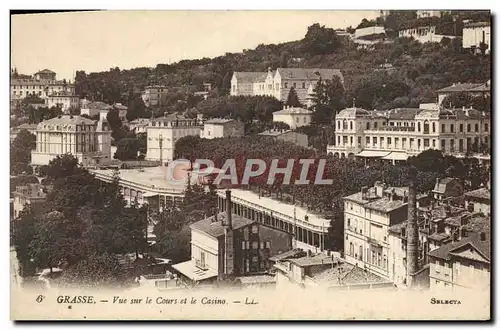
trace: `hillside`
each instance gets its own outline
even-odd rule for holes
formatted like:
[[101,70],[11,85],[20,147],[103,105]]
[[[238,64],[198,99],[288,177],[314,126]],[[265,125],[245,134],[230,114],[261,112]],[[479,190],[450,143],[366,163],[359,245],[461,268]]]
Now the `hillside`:
[[[459,82],[482,82],[491,78],[491,60],[489,55],[473,55],[461,49],[460,39],[455,41],[446,38],[439,44],[421,44],[409,38],[394,38],[392,44],[379,44],[372,50],[357,49],[348,38],[337,36],[333,29],[315,24],[309,27],[303,39],[286,43],[263,45],[237,53],[230,53],[211,59],[185,60],[172,64],[159,64],[154,68],[138,68],[127,70],[113,68],[106,72],[87,73],[77,70],[76,79],[76,91],[82,97],[102,100],[109,103],[118,102],[129,104],[132,100],[137,99],[140,92],[146,85],[157,83],[169,86],[173,93],[162,111],[174,107],[179,110],[178,100],[186,101],[205,82],[210,82],[215,88],[212,96],[220,96],[228,94],[232,71],[265,71],[269,67],[304,67],[335,68],[342,70],[345,80],[345,99],[349,105],[355,97],[356,104],[365,108],[414,107],[423,102],[435,102],[435,90]],[[401,16],[409,22],[413,22],[406,12],[404,16],[389,15],[385,20],[396,26],[406,26]],[[390,64],[394,67],[389,71],[378,69],[380,64]],[[191,100],[185,107],[194,107],[199,100]],[[460,20],[468,17],[461,12]],[[372,24],[365,20],[365,24]]]

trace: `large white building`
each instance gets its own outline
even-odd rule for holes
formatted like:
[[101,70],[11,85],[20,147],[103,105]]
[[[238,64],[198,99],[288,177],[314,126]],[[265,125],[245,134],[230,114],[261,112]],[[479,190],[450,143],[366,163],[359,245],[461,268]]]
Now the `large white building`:
[[244,125],[242,122],[232,119],[218,118],[215,118],[204,121],[203,130],[201,130],[200,135],[201,138],[209,139],[231,137],[239,137],[244,136]]
[[51,160],[57,157],[68,153],[77,158],[79,162],[85,165],[109,164],[112,160],[111,155],[111,131],[105,115],[101,115],[99,121],[95,121],[79,116],[64,115],[44,121],[38,124],[36,132],[36,149],[31,152],[31,162],[33,166],[48,165]]
[[303,126],[307,126],[311,124],[313,112],[309,110],[302,108],[297,107],[285,106],[282,110],[273,112],[273,122],[282,122],[288,124],[292,129]]
[[[344,238],[345,261],[365,269],[386,279],[391,279],[390,265],[391,249],[389,243],[389,228],[407,219],[408,211],[408,187],[388,187],[381,183],[377,182],[374,187],[364,187],[360,192],[344,197]],[[417,206],[421,201],[425,201],[425,196],[417,196]]]
[[[251,191],[240,189],[231,189],[234,213],[239,216],[247,219],[254,220],[265,226],[282,230],[293,234],[296,228],[294,240],[295,247],[304,249],[305,251],[310,250],[314,252],[324,251],[325,237],[328,231],[330,225],[330,221],[302,207],[285,203],[265,196],[260,196],[256,193]],[[218,202],[219,208],[222,208],[225,202],[226,196],[223,192],[218,192]]]
[[21,100],[28,96],[37,96],[45,101],[47,107],[60,105],[65,112],[70,106],[78,107],[78,99],[75,95],[75,86],[70,81],[60,80],[56,80],[56,73],[46,69],[35,73],[32,77],[26,78],[15,78],[11,75],[10,88],[11,100]]
[[203,122],[200,118],[190,119],[184,117],[177,114],[173,114],[163,117],[152,119],[146,130],[147,136],[147,155],[145,159],[159,161],[163,164],[171,162],[174,158],[174,154],[175,144],[180,138],[188,136],[200,136],[200,133],[203,127]]
[[431,149],[441,150],[446,154],[462,157],[469,151],[479,157],[482,144],[489,146],[491,142],[490,137],[491,123],[489,113],[483,113],[474,109],[407,109],[401,108],[384,111],[370,111],[359,108],[343,109],[336,117],[335,144],[327,146],[327,152],[335,157],[352,157],[379,158],[394,161],[406,160],[410,156],[416,155],[426,150]]
[[263,95],[272,96],[281,101],[286,101],[290,90],[293,87],[297,93],[300,102],[305,105],[309,97],[310,87],[314,88],[320,79],[325,80],[332,80],[334,76],[338,76],[342,83],[345,81],[340,70],[336,69],[305,68],[278,68],[273,72],[269,67],[268,72],[234,72],[231,82],[231,87],[230,96],[236,96],[243,95],[250,96]]
[[463,28],[462,47],[466,49],[470,49],[475,50],[480,49],[480,45],[483,41],[488,47],[485,52],[488,53],[491,51],[491,22],[475,22],[473,23],[466,23]]

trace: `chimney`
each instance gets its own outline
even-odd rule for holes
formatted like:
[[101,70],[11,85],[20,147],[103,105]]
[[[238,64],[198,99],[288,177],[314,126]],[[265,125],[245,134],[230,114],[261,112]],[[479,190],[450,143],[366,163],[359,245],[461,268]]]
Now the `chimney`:
[[366,200],[368,196],[367,197],[368,187],[365,186],[361,188],[362,199],[365,200]]
[[396,194],[395,189],[394,187],[391,191],[390,196],[390,200],[393,201],[396,199]]
[[416,193],[415,185],[416,177],[416,169],[412,166],[409,172],[409,187],[408,192],[409,196],[408,209],[407,237],[407,275],[409,286],[411,285],[413,279],[413,275],[416,273],[418,265],[418,227],[417,216]]
[[384,191],[384,186],[380,181],[376,181],[374,186],[375,188],[375,192],[377,197],[383,197]]
[[226,217],[227,225],[228,229],[232,230],[232,207],[231,194],[231,190],[227,189],[229,190],[226,190]]

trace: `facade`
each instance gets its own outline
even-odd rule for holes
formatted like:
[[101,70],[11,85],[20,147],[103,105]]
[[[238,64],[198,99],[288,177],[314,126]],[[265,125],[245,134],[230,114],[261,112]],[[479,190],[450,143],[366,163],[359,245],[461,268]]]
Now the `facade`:
[[128,125],[128,126],[131,131],[135,131],[136,134],[141,133],[146,133],[147,129],[147,128],[151,122],[151,120],[147,118],[138,118],[134,120],[129,122]]
[[314,88],[320,79],[325,80],[330,80],[335,76],[339,77],[342,83],[345,81],[340,70],[336,69],[305,68],[278,68],[273,72],[269,67],[268,72],[234,72],[231,82],[231,96],[245,95],[250,96],[262,95],[267,96],[272,96],[281,101],[286,101],[291,87],[294,87],[299,100],[302,104],[306,104],[309,94],[310,87]]
[[464,49],[479,50],[481,43],[485,43],[487,47],[486,53],[490,53],[491,49],[491,22],[475,22],[473,23],[465,23],[463,29],[462,46]]
[[446,290],[453,291],[466,289],[479,290],[489,290],[490,285],[491,267],[491,243],[490,234],[485,232],[481,232],[471,237],[466,237],[456,242],[449,243],[429,253],[430,259],[430,286],[433,291]]
[[307,126],[311,124],[313,111],[308,110],[303,108],[295,107],[285,106],[282,110],[273,112],[273,122],[282,122],[288,124],[292,129],[303,126]]
[[371,48],[377,44],[391,42],[387,38],[386,32],[384,26],[374,26],[370,27],[362,28],[356,30],[354,34],[353,41],[357,46],[359,48],[367,49]]
[[417,10],[417,18],[435,17],[441,17],[441,11],[437,10]]
[[[259,194],[251,191],[240,189],[231,189],[232,197],[232,203],[235,214],[246,219],[258,222],[261,226],[282,230],[291,234],[296,233],[293,241],[294,247],[316,252],[325,250],[324,245],[326,235],[330,224],[329,220],[313,213],[304,208],[285,203]],[[219,208],[223,207],[226,195],[221,192],[217,192]]]
[[143,101],[147,108],[148,107],[160,105],[161,105],[161,100],[162,96],[166,94],[168,91],[167,87],[163,85],[152,85],[150,86],[146,86],[141,96]]
[[192,283],[220,280],[229,275],[241,276],[267,273],[271,266],[269,259],[273,256],[291,249],[292,241],[290,233],[264,226],[255,221],[239,216],[229,210],[235,210],[231,205],[230,191],[222,207],[225,211],[197,222],[191,225],[191,260],[173,266],[187,282]]
[[274,130],[268,130],[258,134],[262,136],[270,137],[274,139],[293,143],[302,147],[307,148],[308,146],[308,138],[306,134],[296,132],[291,130],[276,129]]
[[484,83],[455,83],[452,85],[441,89],[437,91],[438,95],[438,104],[444,106],[450,106],[447,104],[443,105],[443,100],[448,96],[455,94],[466,94],[472,97],[482,97],[489,96],[491,91],[490,81]]
[[95,121],[79,116],[66,115],[50,119],[42,122],[38,124],[36,132],[36,149],[31,152],[31,161],[33,166],[48,165],[51,160],[59,156],[69,153],[76,157],[80,163],[86,166],[100,164],[104,165],[111,163],[111,132],[105,114],[101,114],[99,121]]
[[159,161],[163,164],[171,162],[174,158],[175,143],[181,138],[187,136],[199,136],[203,126],[203,122],[200,118],[192,119],[185,118],[176,114],[166,115],[163,117],[152,119],[146,130],[147,138],[147,151],[146,160],[152,160]]
[[28,96],[37,96],[46,101],[48,97],[55,94],[60,94],[75,95],[75,86],[71,82],[67,82],[64,80],[56,80],[56,73],[49,70],[42,70],[33,75],[31,78],[15,78],[11,77],[10,86],[10,94],[12,100],[18,100],[23,99]]
[[466,208],[470,211],[481,213],[489,216],[491,213],[491,193],[490,189],[485,187],[486,188],[481,188],[473,191],[465,192],[465,204]]
[[13,211],[12,218],[17,219],[22,211],[27,207],[36,207],[44,203],[48,192],[51,188],[50,186],[46,186],[39,184],[31,184],[24,186],[17,186],[15,191],[13,193]]
[[436,34],[436,25],[425,25],[421,26],[412,28],[408,28],[398,31],[398,36],[401,38],[405,37],[409,38],[413,38],[418,41],[422,43],[431,42],[437,43],[441,42],[443,38],[453,39],[457,36],[443,35]]
[[47,96],[46,100],[46,104],[49,108],[53,107],[57,107],[61,108],[64,113],[68,113],[69,109],[78,109],[80,106],[80,100],[78,96],[74,95],[74,92],[63,91],[61,92],[55,92],[52,94]]
[[[344,228],[345,240],[344,244],[345,260],[350,263],[358,266],[386,279],[390,279],[389,264],[390,253],[389,238],[389,228],[407,219],[408,213],[408,187],[388,187],[378,181],[373,188],[364,187],[360,192],[344,197]],[[426,204],[426,196],[420,196],[416,198],[418,204]]]
[[426,150],[433,149],[440,150],[446,154],[462,157],[467,153],[471,153],[475,156],[481,156],[482,145],[491,146],[490,136],[491,122],[489,113],[483,113],[473,109],[446,109],[438,110],[416,109],[404,109],[400,108],[384,111],[369,111],[358,108],[349,108],[341,111],[336,117],[335,144],[327,146],[327,152],[335,157],[363,157],[367,159],[382,159],[394,162],[406,160],[410,156],[416,155]]
[[104,112],[108,112],[113,109],[117,109],[119,117],[122,121],[125,121],[128,108],[120,103],[116,103],[112,105],[109,105],[105,103],[100,101],[92,102],[86,100],[81,103],[80,115],[86,115],[92,117],[99,115],[99,113]]
[[[153,209],[162,211],[167,208],[179,206],[182,202],[187,185],[187,181],[182,184],[173,183],[167,180],[167,167],[159,166],[161,167],[145,167],[140,170],[134,169],[122,169],[116,173],[120,176],[119,185],[123,196],[128,205],[135,201],[139,204],[147,203]],[[111,182],[116,171],[112,169],[96,169],[90,171],[96,178],[105,182]]]
[[230,137],[239,137],[244,136],[244,124],[241,122],[233,119],[213,118],[215,119],[206,120],[203,125],[203,130],[200,131],[200,137],[207,139],[221,138]]

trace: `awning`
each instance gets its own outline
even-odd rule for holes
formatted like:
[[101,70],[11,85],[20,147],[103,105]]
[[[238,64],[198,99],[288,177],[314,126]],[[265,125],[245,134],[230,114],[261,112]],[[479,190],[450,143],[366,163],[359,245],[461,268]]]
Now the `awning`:
[[407,153],[403,152],[391,152],[391,153],[381,158],[384,158],[382,159],[395,160],[407,160],[409,156],[408,155]]
[[148,192],[146,193],[145,194],[144,192],[143,197],[151,197],[158,196],[158,193]]
[[207,279],[214,277],[218,275],[216,270],[209,269],[205,270],[198,268],[192,260],[190,260],[185,262],[173,265],[171,266],[185,276],[194,281],[199,281]]
[[391,152],[381,151],[376,151],[364,150],[355,156],[362,157],[383,157],[389,154]]

